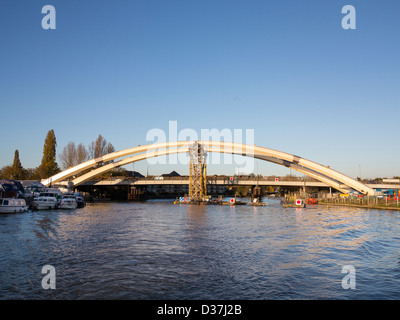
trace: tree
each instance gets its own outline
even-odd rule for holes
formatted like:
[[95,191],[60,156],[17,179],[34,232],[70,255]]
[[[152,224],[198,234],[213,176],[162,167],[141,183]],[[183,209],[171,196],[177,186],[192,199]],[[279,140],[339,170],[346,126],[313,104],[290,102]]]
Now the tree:
[[89,145],[89,152],[90,156],[94,159],[110,153],[114,152],[115,150],[114,146],[105,139],[99,134],[98,138]]
[[0,178],[3,179],[11,179],[12,173],[12,166],[10,165],[6,166],[4,166],[4,167],[0,169]]
[[59,156],[60,162],[61,162],[61,166],[64,170],[74,166],[76,165],[76,160],[77,154],[75,144],[74,142],[69,142],[63,149],[63,150]]
[[31,168],[25,169],[26,176],[25,179],[28,180],[40,180],[40,172],[39,167],[35,167],[37,168]]
[[76,164],[79,164],[84,162],[88,160],[89,158],[89,154],[85,146],[81,143],[80,143],[77,148],[76,151]]
[[15,150],[13,165],[4,166],[4,167],[0,169],[0,178],[3,179],[21,180],[26,179],[27,174],[26,176],[27,171],[22,167],[19,156],[19,151]]
[[54,132],[54,130],[50,130],[47,135],[45,141],[43,151],[43,155],[41,164],[39,170],[41,178],[47,178],[59,172],[60,171],[58,165],[56,161],[56,138]]
[[85,146],[81,143],[76,147],[74,142],[69,142],[64,148],[62,152],[59,157],[61,162],[61,165],[64,170],[77,165],[88,160],[88,152]]
[[19,151],[17,150],[15,150],[15,154],[13,164],[11,170],[11,177],[9,178],[16,180],[23,180],[25,177],[25,171],[20,161],[19,155]]

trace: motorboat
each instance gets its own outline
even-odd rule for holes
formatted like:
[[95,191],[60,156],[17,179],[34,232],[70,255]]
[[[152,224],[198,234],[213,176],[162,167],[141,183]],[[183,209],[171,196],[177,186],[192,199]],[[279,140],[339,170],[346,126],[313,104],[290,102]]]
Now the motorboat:
[[34,205],[35,209],[39,210],[54,209],[58,208],[59,206],[59,202],[57,198],[53,196],[46,196],[42,194],[38,197],[34,199]]
[[34,197],[34,206],[37,210],[56,209],[59,207],[61,199],[61,192],[57,189],[48,189],[44,192],[41,192],[38,197]]
[[77,207],[77,202],[75,198],[73,197],[68,196],[66,197],[61,199],[60,205],[59,208],[62,209],[76,209]]
[[10,198],[0,198],[0,213],[13,213],[24,212],[28,211],[28,207],[26,203],[25,199]]
[[35,182],[30,182],[30,184],[25,187],[25,190],[29,191],[33,196],[34,197],[35,197],[39,196],[41,192],[45,192],[47,188],[42,184],[40,182],[34,181]]
[[23,186],[19,181],[7,179],[1,179],[0,182],[0,197],[3,198],[25,198],[26,194],[26,191]]
[[78,208],[82,208],[86,206],[86,203],[83,196],[78,192],[76,193],[74,193],[75,199],[76,197],[77,206]]

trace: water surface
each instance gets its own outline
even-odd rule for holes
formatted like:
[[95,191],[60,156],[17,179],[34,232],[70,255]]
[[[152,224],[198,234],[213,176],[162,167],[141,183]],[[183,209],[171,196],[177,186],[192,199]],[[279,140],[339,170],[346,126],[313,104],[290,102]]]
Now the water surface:
[[[400,259],[399,212],[352,208],[319,206],[304,209],[282,208],[278,200],[268,199],[266,207],[174,205],[171,201],[156,200],[145,203],[106,203],[90,205],[73,211],[61,210],[32,212],[0,216],[0,299],[256,299],[400,299]],[[56,289],[43,290],[41,283],[44,276],[41,272],[44,265],[53,265],[56,271]],[[356,273],[356,289],[342,289],[343,267],[348,265],[354,266]]]

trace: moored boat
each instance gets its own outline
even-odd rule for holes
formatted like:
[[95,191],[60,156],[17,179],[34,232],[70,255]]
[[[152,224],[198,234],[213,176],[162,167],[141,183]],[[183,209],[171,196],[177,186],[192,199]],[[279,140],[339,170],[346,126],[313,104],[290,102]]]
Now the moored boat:
[[46,196],[42,195],[34,199],[34,205],[35,209],[40,210],[45,210],[54,209],[58,208],[59,204],[58,200],[55,197],[51,196]]
[[76,209],[77,207],[77,202],[75,198],[69,197],[67,198],[62,198],[60,204],[60,209]]
[[28,211],[28,205],[27,207],[26,202],[24,199],[12,198],[0,198],[0,213],[11,213],[24,212]]
[[86,206],[86,203],[83,196],[78,192],[76,193],[74,193],[74,195],[76,199],[77,204],[77,208],[82,208]]
[[306,204],[304,200],[298,199],[293,203],[294,202],[289,202],[283,201],[282,206],[285,208],[290,207],[301,208],[305,208],[306,206]]
[[34,205],[35,209],[39,210],[43,210],[56,209],[59,207],[61,199],[61,193],[62,192],[57,189],[48,189],[44,192],[41,192],[38,197],[34,197]]

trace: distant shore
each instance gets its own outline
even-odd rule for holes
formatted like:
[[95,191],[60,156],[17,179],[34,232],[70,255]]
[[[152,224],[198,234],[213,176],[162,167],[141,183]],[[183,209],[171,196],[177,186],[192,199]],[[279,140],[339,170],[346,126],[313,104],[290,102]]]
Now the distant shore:
[[378,205],[380,206],[375,205],[351,204],[341,203],[325,202],[319,201],[319,205],[336,206],[354,207],[357,208],[370,209],[389,210],[396,211],[400,211],[400,206],[398,207],[388,206]]

